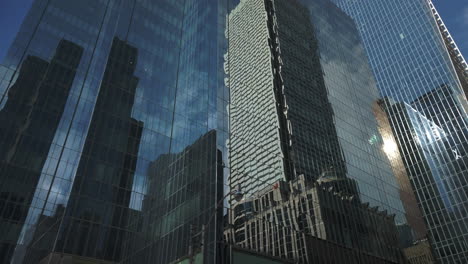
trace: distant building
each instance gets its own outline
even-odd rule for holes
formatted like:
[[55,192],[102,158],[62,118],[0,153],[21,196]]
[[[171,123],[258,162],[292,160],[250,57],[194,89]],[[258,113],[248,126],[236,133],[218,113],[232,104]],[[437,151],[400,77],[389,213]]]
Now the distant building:
[[[41,174],[44,166],[48,165],[47,161],[49,150],[53,145],[54,135],[58,131],[61,119],[77,72],[77,68],[82,58],[83,48],[75,43],[63,39],[58,42],[50,62],[36,56],[28,55],[25,59],[17,77],[5,95],[8,99],[0,111],[0,177],[0,262],[9,262],[12,257],[23,227],[34,199],[36,186],[41,182]],[[45,200],[45,192],[41,197]],[[50,176],[46,181],[51,181]]]

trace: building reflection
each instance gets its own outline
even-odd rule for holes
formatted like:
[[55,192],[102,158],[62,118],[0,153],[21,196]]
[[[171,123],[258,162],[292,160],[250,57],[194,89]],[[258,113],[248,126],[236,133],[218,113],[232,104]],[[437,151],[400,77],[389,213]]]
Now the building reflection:
[[32,244],[26,257],[25,263],[35,263],[43,259],[54,259],[60,263],[70,256],[104,260],[118,262],[122,256],[122,244],[127,233],[128,219],[134,212],[129,206],[139,147],[144,123],[131,117],[138,80],[134,75],[138,56],[138,50],[121,39],[114,38],[92,117],[82,154],[67,204],[62,210],[57,210],[54,216],[41,216],[42,221],[38,223]]
[[[389,98],[385,98],[382,103],[391,123],[391,127],[397,142],[387,149],[390,155],[398,151],[402,154],[405,168],[410,178],[413,189],[427,225],[429,239],[438,257],[450,256],[447,252],[468,252],[468,246],[457,236],[468,232],[466,219],[459,216],[466,215],[467,209],[464,202],[467,198],[466,179],[467,146],[464,142],[464,135],[466,135],[466,117],[463,104],[464,100],[459,100],[456,93],[448,86],[443,85],[418,98],[409,104],[402,102],[396,102]],[[465,257],[462,253],[461,257]]]
[[4,243],[0,247],[0,262],[4,263],[8,262],[12,255],[29,210],[35,189],[37,185],[50,148],[61,119],[83,52],[83,48],[72,42],[62,39],[59,43],[53,57],[50,62],[35,56],[27,56],[22,65],[15,83],[10,88],[8,92],[8,99],[0,113],[0,163],[0,235]]
[[215,241],[222,232],[215,233],[215,229],[219,228],[220,214],[222,210],[215,211],[212,203],[221,199],[223,194],[222,183],[222,168],[220,164],[222,153],[216,149],[216,131],[212,130],[202,136],[182,151],[178,153],[163,154],[156,160],[151,163],[148,173],[149,181],[147,195],[143,201],[140,217],[134,218],[130,226],[136,232],[127,241],[125,250],[127,258],[122,263],[142,263],[146,259],[152,258],[156,263],[170,263],[189,254],[189,247],[193,246],[193,250],[200,250],[201,241],[194,243],[195,233],[200,232],[202,225],[207,225],[206,236],[206,258],[214,258],[216,254],[213,250]]
[[321,263],[325,261],[330,261],[334,263],[402,263],[403,256],[399,248],[399,238],[393,215],[387,213],[360,201],[356,183],[353,179],[338,178],[333,174],[323,173],[316,182],[310,182],[302,175],[290,182],[279,181],[272,187],[263,189],[257,196],[248,198],[241,202],[234,205],[229,216],[231,225],[225,230],[225,237],[228,242],[246,249],[260,252],[285,259],[294,260],[300,263]]
[[[230,114],[231,136],[229,140],[231,169],[230,176],[231,189],[237,188],[239,184],[243,186],[247,195],[252,195],[279,180],[293,180],[299,175],[303,175],[312,182],[325,170],[332,166],[338,177],[346,177],[346,166],[334,121],[333,110],[329,100],[318,49],[318,44],[308,9],[296,0],[291,4],[281,1],[275,2],[241,1],[229,15],[229,26],[227,33],[229,48],[226,65],[226,72],[229,76],[228,84],[231,91]],[[251,55],[259,52],[270,55],[261,57]],[[252,40],[249,32],[255,32],[259,35]],[[260,19],[264,14],[268,14],[268,20]],[[256,16],[257,22],[252,22],[251,16]],[[249,10],[255,10],[254,14]]]
[[[360,89],[363,94],[374,91],[362,91],[361,85],[370,78],[370,71],[356,73],[353,67],[367,67],[366,61],[354,62],[351,54],[335,46],[331,52],[326,44],[341,41],[354,44],[362,51],[353,22],[328,1],[313,3],[297,1],[264,1],[254,0],[240,2],[230,14],[227,33],[229,45],[226,67],[231,95],[230,115],[231,135],[229,142],[231,171],[230,182],[232,190],[239,185],[245,190],[246,198],[240,202],[233,201],[225,234],[227,242],[246,249],[301,263],[400,263],[404,261],[400,247],[394,212],[399,209],[399,204],[390,199],[377,201],[385,210],[363,202],[357,183],[367,186],[365,180],[390,184],[392,175],[378,172],[387,168],[384,162],[376,159],[367,144],[366,132],[345,123],[372,119],[371,102],[365,98],[370,104],[353,108],[360,116],[340,112],[338,117],[347,121],[336,123],[334,110],[342,110],[344,103],[351,98],[339,98],[349,86],[347,78],[358,79],[355,89]],[[347,164],[341,142],[345,144],[348,157],[355,159]],[[350,29],[352,33],[336,34],[335,30]],[[348,166],[353,169],[353,179],[349,178]],[[356,96],[354,91],[346,91],[351,96]],[[320,17],[319,22],[313,20],[312,16]],[[376,125],[375,120],[364,124]],[[329,96],[328,91],[332,91],[335,96]],[[340,23],[333,28],[331,23]],[[359,166],[359,171],[351,165]]]
[[[408,223],[414,233],[414,238],[410,237],[406,239],[402,239],[403,243],[402,247],[407,247],[413,244],[413,240],[423,239],[427,237],[427,229],[425,224],[414,193],[411,187],[410,178],[405,168],[404,162],[400,152],[395,138],[392,131],[391,122],[385,112],[385,106],[382,100],[375,102],[373,108],[376,119],[379,125],[379,130],[381,138],[382,148],[384,152],[387,156],[391,164],[392,169],[400,187],[400,198],[404,206]],[[380,140],[376,138],[376,142]]]

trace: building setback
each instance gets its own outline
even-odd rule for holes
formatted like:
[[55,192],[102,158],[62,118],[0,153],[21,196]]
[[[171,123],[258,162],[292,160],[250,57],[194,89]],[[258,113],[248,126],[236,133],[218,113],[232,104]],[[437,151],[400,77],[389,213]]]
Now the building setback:
[[421,240],[419,241],[418,241],[412,246],[404,250],[405,255],[407,258],[410,264],[422,264],[420,263],[428,264],[432,264],[436,263],[434,259],[430,244],[428,240]]

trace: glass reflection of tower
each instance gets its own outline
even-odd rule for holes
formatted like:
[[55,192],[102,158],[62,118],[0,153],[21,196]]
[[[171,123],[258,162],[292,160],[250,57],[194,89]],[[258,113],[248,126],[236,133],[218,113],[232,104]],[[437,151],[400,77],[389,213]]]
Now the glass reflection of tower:
[[[309,183],[326,181],[331,185],[326,187],[337,192],[354,194],[353,199],[358,203],[367,202],[396,214],[399,221],[406,221],[398,190],[388,162],[375,146],[368,147],[369,132],[378,133],[377,126],[372,110],[372,104],[378,96],[367,61],[358,55],[365,56],[354,24],[351,19],[329,1],[272,1],[244,0],[230,14],[227,34],[229,43],[226,66],[231,97],[230,112],[231,135],[229,140],[231,173],[230,182],[231,188],[235,188],[240,184],[251,200],[235,204],[229,219],[234,226],[234,232],[228,236],[243,245],[253,245],[250,249],[262,251],[283,257],[289,249],[283,251],[281,235],[269,237],[270,231],[261,225],[281,228],[290,225],[296,227],[297,218],[276,212],[282,201],[280,197],[287,196],[289,192],[274,194],[278,181],[289,181],[289,185],[306,178],[306,184],[299,183],[291,196],[300,195]],[[375,249],[368,250],[368,245],[376,245],[375,239],[383,241],[378,235],[373,237],[357,235],[353,231],[366,229],[364,222],[366,212],[352,214],[343,209],[330,213],[331,209],[322,226],[331,226],[327,239],[353,249],[367,251],[386,259]],[[305,202],[324,209],[327,203],[314,197]],[[383,243],[387,247],[399,251],[397,243]],[[309,235],[312,228],[307,227],[297,232]],[[250,213],[242,207],[257,203]],[[304,217],[313,218],[309,210],[303,210]],[[324,251],[319,260],[330,261]],[[247,215],[246,219],[262,219],[249,221],[242,220],[243,212]],[[296,206],[291,212],[302,213]],[[312,250],[313,246],[305,246],[304,251]],[[362,193],[358,187],[363,187]]]
[[[466,180],[467,175],[466,146],[468,141],[467,102],[463,89],[467,84],[460,67],[462,60],[457,51],[431,1],[423,0],[410,0],[406,1],[392,0],[333,0],[355,20],[364,43],[382,97],[395,100],[407,114],[390,114],[391,127],[397,130],[395,136],[400,148],[404,149],[407,155],[402,155],[408,175],[421,175],[410,179],[415,194],[427,224],[429,237],[436,259],[445,263],[466,263],[468,259],[468,227],[464,211],[467,206],[466,189],[468,184]],[[440,215],[436,210],[445,207],[451,201],[461,200],[454,208],[460,213]],[[414,127],[420,127],[413,131],[421,133],[406,137],[404,131],[410,131]],[[433,161],[430,167],[420,164],[421,160]],[[420,140],[425,147],[414,145],[413,140]],[[416,116],[420,116],[421,124],[415,126]],[[395,105],[386,105],[387,110],[393,109]],[[427,175],[423,174],[427,168],[431,168]],[[436,135],[443,130],[445,135]],[[441,181],[436,178],[440,175]],[[394,113],[400,112],[395,109]]]
[[[242,1],[229,15],[229,27],[228,31],[229,49],[227,64],[231,94],[230,114],[231,136],[229,140],[231,169],[230,182],[231,188],[241,185],[249,196],[279,180],[291,180],[302,174],[309,180],[317,179],[322,172],[332,169],[339,177],[345,177],[346,171],[342,154],[333,121],[333,112],[327,94],[317,49],[317,42],[307,9],[301,8],[299,3],[292,1],[290,8],[285,1]],[[265,11],[269,20],[264,20]]]
[[[223,227],[217,225],[212,205],[212,201],[219,201],[222,197],[222,175],[220,171],[221,153],[216,147],[216,131],[212,129],[180,152],[169,154],[163,154],[157,159],[152,162],[148,171],[148,194],[143,202],[140,217],[132,219],[131,226],[135,228],[136,232],[126,240],[125,251],[126,257],[122,263],[142,263],[151,256],[155,263],[170,263],[187,255],[189,247],[193,246],[195,252],[200,250],[199,244],[193,242],[194,232],[200,232],[201,226],[210,223],[207,227],[205,235],[206,250],[204,257],[210,262],[219,253],[212,250],[222,231],[216,230]],[[221,210],[218,210],[216,217],[220,217]],[[218,176],[218,181],[212,181]],[[221,263],[218,259],[215,263]]]
[[[73,83],[57,129],[50,123],[56,132],[37,184],[24,194],[34,197],[31,202],[21,204],[14,201],[14,211],[18,206],[27,215],[25,223],[17,223],[19,238],[0,235],[0,255],[9,258],[14,248],[14,256],[27,262],[39,262],[44,255],[63,262],[69,257],[91,261],[114,261],[120,259],[120,241],[127,233],[125,218],[130,215],[132,225],[142,218],[142,201],[147,200],[150,163],[162,155],[180,153],[209,131],[216,130],[217,146],[226,157],[225,142],[228,134],[226,106],[230,98],[224,86],[223,57],[226,42],[223,32],[228,1],[192,0],[123,1],[68,0],[53,1],[35,0],[0,68],[0,86],[1,96],[17,80],[21,65],[26,66],[28,56],[36,56],[50,61],[59,42],[63,37],[82,46],[82,55],[75,77],[64,81]],[[51,112],[41,120],[45,128],[56,116]],[[150,263],[176,253],[169,253],[165,256],[150,256],[142,262]],[[137,252],[142,252],[146,244],[132,252],[125,252],[129,260]],[[134,49],[138,49],[138,63],[128,66],[131,57],[137,57]],[[172,241],[163,240],[166,252],[172,250]],[[0,197],[0,203],[9,202],[10,196]],[[11,137],[5,135],[0,141],[11,141]],[[214,200],[205,210],[212,212]],[[13,220],[14,216],[9,212],[5,217]],[[3,226],[9,233],[17,230]],[[174,200],[185,194],[178,192]],[[115,41],[115,36],[126,43]],[[11,123],[4,126],[11,130]],[[7,100],[3,100],[0,105],[4,106]],[[22,182],[18,181],[15,185],[21,186]]]
[[[429,235],[438,253],[442,252],[441,247],[465,252],[467,245],[463,234],[468,232],[467,221],[459,216],[468,214],[465,202],[467,198],[466,175],[466,145],[459,137],[466,133],[466,116],[456,114],[464,111],[454,92],[448,86],[442,86],[419,98],[410,104],[394,102],[388,99],[384,104],[389,118],[392,122],[392,129],[398,140],[396,145],[387,149],[388,152],[400,151],[403,156],[405,165],[429,229]],[[444,236],[445,230],[458,230],[461,237],[449,236]],[[457,258],[465,258],[465,253],[461,253]],[[426,108],[430,105],[439,107]],[[444,114],[444,119],[437,118]]]
[[65,209],[57,211],[56,216],[50,217],[56,221],[42,219],[39,223],[33,239],[34,244],[28,253],[24,263],[34,263],[44,258],[58,259],[59,253],[112,261],[119,261],[122,253],[122,244],[127,234],[126,229],[131,212],[129,206],[138,151],[143,127],[143,123],[131,117],[138,78],[133,75],[137,64],[138,50],[119,38],[114,38],[86,140],[69,199]]
[[52,59],[48,62],[36,56],[28,56],[23,63],[15,83],[9,88],[7,101],[0,113],[0,158],[1,162],[0,173],[0,235],[3,241],[0,252],[0,262],[7,262],[11,257],[23,224],[26,218],[31,201],[42,170],[65,107],[74,78],[84,49],[72,42],[62,39],[59,43]]
[[[381,100],[377,100],[374,104],[373,110],[379,125],[379,129],[382,142],[381,146],[383,151],[389,159],[393,171],[400,186],[400,198],[403,204],[408,222],[408,226],[411,227],[414,232],[414,237],[409,237],[404,234],[403,241],[403,247],[407,247],[412,245],[415,239],[419,240],[427,238],[427,228],[423,218],[422,213],[416,199],[416,196],[412,190],[409,173],[406,170],[404,161],[402,155],[398,149],[398,144],[392,130],[391,121],[385,110],[386,103]],[[371,139],[374,143],[380,140],[376,137]]]

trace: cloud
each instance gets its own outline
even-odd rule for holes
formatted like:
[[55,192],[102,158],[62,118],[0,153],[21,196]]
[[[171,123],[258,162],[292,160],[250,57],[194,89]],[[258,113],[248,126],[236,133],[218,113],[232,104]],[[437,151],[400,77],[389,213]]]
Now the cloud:
[[468,5],[466,6],[465,7],[462,12],[462,20],[464,21],[462,21],[464,25],[468,26]]

